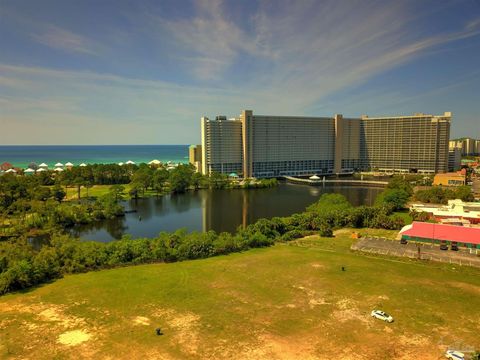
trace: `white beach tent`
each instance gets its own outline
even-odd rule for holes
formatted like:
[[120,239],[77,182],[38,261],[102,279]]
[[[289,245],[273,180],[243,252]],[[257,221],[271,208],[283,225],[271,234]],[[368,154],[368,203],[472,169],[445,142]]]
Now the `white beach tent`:
[[42,167],[38,169],[37,168],[37,172],[43,172],[47,171],[47,169]]
[[61,163],[57,163],[53,166],[56,168],[62,168],[65,166]]
[[82,163],[78,166],[82,167],[86,167],[87,165],[84,163]]
[[117,164],[120,166],[123,166],[124,164],[125,163],[121,162]]
[[162,162],[156,159],[153,160],[148,163],[148,165],[160,165],[161,163]]
[[56,167],[54,170],[54,171],[59,172],[65,171],[64,170],[64,169],[60,167]]
[[311,176],[309,179],[312,180],[320,180],[320,178],[316,175]]
[[48,167],[49,166],[45,163],[41,163],[39,166],[39,168],[42,168],[47,169]]
[[14,169],[9,169],[4,172],[6,173],[16,173],[18,172]]
[[64,165],[67,167],[72,167],[75,165],[73,163],[69,162],[68,162]]
[[132,165],[136,163],[130,160],[129,159],[126,163],[128,165]]
[[29,174],[35,173],[35,170],[30,168],[27,168],[24,172],[24,173]]

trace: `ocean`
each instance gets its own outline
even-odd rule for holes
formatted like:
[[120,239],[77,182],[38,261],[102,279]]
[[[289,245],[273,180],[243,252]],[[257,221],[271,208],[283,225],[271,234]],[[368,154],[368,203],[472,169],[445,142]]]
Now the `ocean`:
[[27,168],[29,164],[33,162],[37,164],[46,163],[51,168],[58,162],[63,163],[70,162],[76,165],[83,163],[90,164],[101,163],[101,164],[125,162],[129,160],[133,161],[138,164],[143,162],[147,163],[153,159],[157,159],[163,162],[170,161],[176,163],[188,163],[188,145],[77,145],[65,146],[61,145],[49,146],[26,146],[0,146],[0,163],[7,162],[11,163],[14,167]]

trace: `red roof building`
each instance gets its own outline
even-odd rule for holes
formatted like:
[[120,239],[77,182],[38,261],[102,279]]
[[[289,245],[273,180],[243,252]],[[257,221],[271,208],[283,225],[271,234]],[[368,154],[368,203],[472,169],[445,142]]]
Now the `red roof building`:
[[8,163],[9,162],[5,162],[1,164],[0,167],[1,170],[5,171],[10,169],[13,168],[12,164]]
[[460,245],[463,245],[470,248],[476,248],[480,249],[480,228],[474,227],[468,227],[451,225],[420,222],[413,222],[412,224],[404,227],[400,232],[403,239],[417,241],[436,243],[445,242],[449,243],[456,242]]

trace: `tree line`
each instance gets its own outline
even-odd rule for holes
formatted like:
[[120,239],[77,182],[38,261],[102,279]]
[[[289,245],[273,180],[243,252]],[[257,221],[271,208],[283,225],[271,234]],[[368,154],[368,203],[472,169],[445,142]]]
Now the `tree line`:
[[[223,189],[240,187],[244,188],[277,186],[277,179],[248,180],[241,183],[234,181],[223,174],[213,173],[208,176],[197,173],[192,165],[180,165],[168,171],[164,166],[152,167],[145,164],[135,165],[96,164],[83,167],[74,167],[59,173],[53,172],[42,172],[33,176],[18,176],[11,174],[0,175],[0,235],[28,232],[33,229],[48,231],[56,227],[67,227],[79,224],[84,224],[123,215],[124,211],[120,203],[128,194],[133,198],[144,196],[149,189],[158,195],[168,192],[180,193],[190,190],[197,190],[201,188]],[[94,185],[110,185],[109,189],[101,196],[93,198],[88,196],[89,189]],[[64,201],[69,187],[75,187],[77,191],[77,201]],[[82,187],[86,188],[87,196],[82,199],[80,195]],[[125,191],[128,183],[129,194]]]
[[34,249],[23,236],[0,243],[0,293],[22,289],[49,281],[70,273],[75,273],[119,266],[157,262],[170,262],[203,258],[247,250],[253,248],[270,246],[277,242],[290,241],[311,234],[318,234],[322,236],[333,236],[333,229],[344,227],[360,228],[365,227],[396,229],[403,227],[403,220],[393,215],[393,207],[384,202],[371,206],[353,207],[344,196],[337,194],[324,194],[318,201],[307,208],[305,212],[286,217],[277,217],[270,219],[261,219],[245,228],[239,227],[234,234],[210,231],[205,233],[194,232],[188,234],[184,229],[169,233],[161,232],[158,237],[150,239],[135,239],[125,236],[120,240],[107,243],[83,241],[58,232],[51,236],[50,241],[38,250]]
[[[25,288],[58,278],[65,274],[82,272],[111,267],[154,262],[170,262],[203,258],[247,250],[253,248],[270,246],[277,242],[289,241],[312,234],[330,237],[335,229],[344,227],[365,228],[400,229],[404,224],[404,220],[395,214],[396,210],[403,209],[413,193],[412,187],[408,181],[394,176],[383,192],[378,196],[374,205],[354,207],[341,194],[323,194],[318,201],[307,208],[304,212],[285,217],[277,217],[270,219],[261,219],[245,228],[239,227],[234,234],[210,231],[205,233],[187,233],[184,229],[171,233],[160,233],[158,237],[150,239],[132,239],[126,235],[120,240],[107,243],[84,241],[66,235],[57,229],[53,229],[49,242],[38,250],[31,246],[24,235],[0,242],[0,294]],[[113,209],[123,195],[123,185],[113,185],[106,197],[110,205],[104,205],[103,212],[111,205]],[[14,193],[24,193],[22,186],[10,190]]]

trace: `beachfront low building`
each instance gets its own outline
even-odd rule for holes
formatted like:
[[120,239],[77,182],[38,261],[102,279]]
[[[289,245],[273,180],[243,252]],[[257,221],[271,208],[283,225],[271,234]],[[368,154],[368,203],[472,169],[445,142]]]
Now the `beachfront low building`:
[[458,198],[454,200],[448,200],[448,205],[422,204],[410,204],[410,210],[421,212],[425,212],[431,215],[433,219],[440,221],[443,219],[455,219],[466,220],[472,224],[480,224],[480,203],[476,202],[464,202]]
[[201,117],[201,167],[203,175],[213,172],[229,173],[234,172],[244,177],[265,177],[340,174],[363,170],[371,170],[389,172],[399,172],[442,173],[448,171],[448,146],[450,130],[451,113],[447,112],[442,115],[415,114],[406,116],[376,117],[345,118],[339,114],[329,117],[317,117],[254,115],[252,110],[243,110],[239,117],[229,119],[225,116],[218,116],[214,119]]
[[399,232],[402,239],[409,241],[423,242],[427,243],[436,244],[456,245],[460,248],[463,247],[473,249],[480,249],[480,228],[476,227],[468,227],[451,225],[420,222],[414,222],[411,224],[406,226]]

